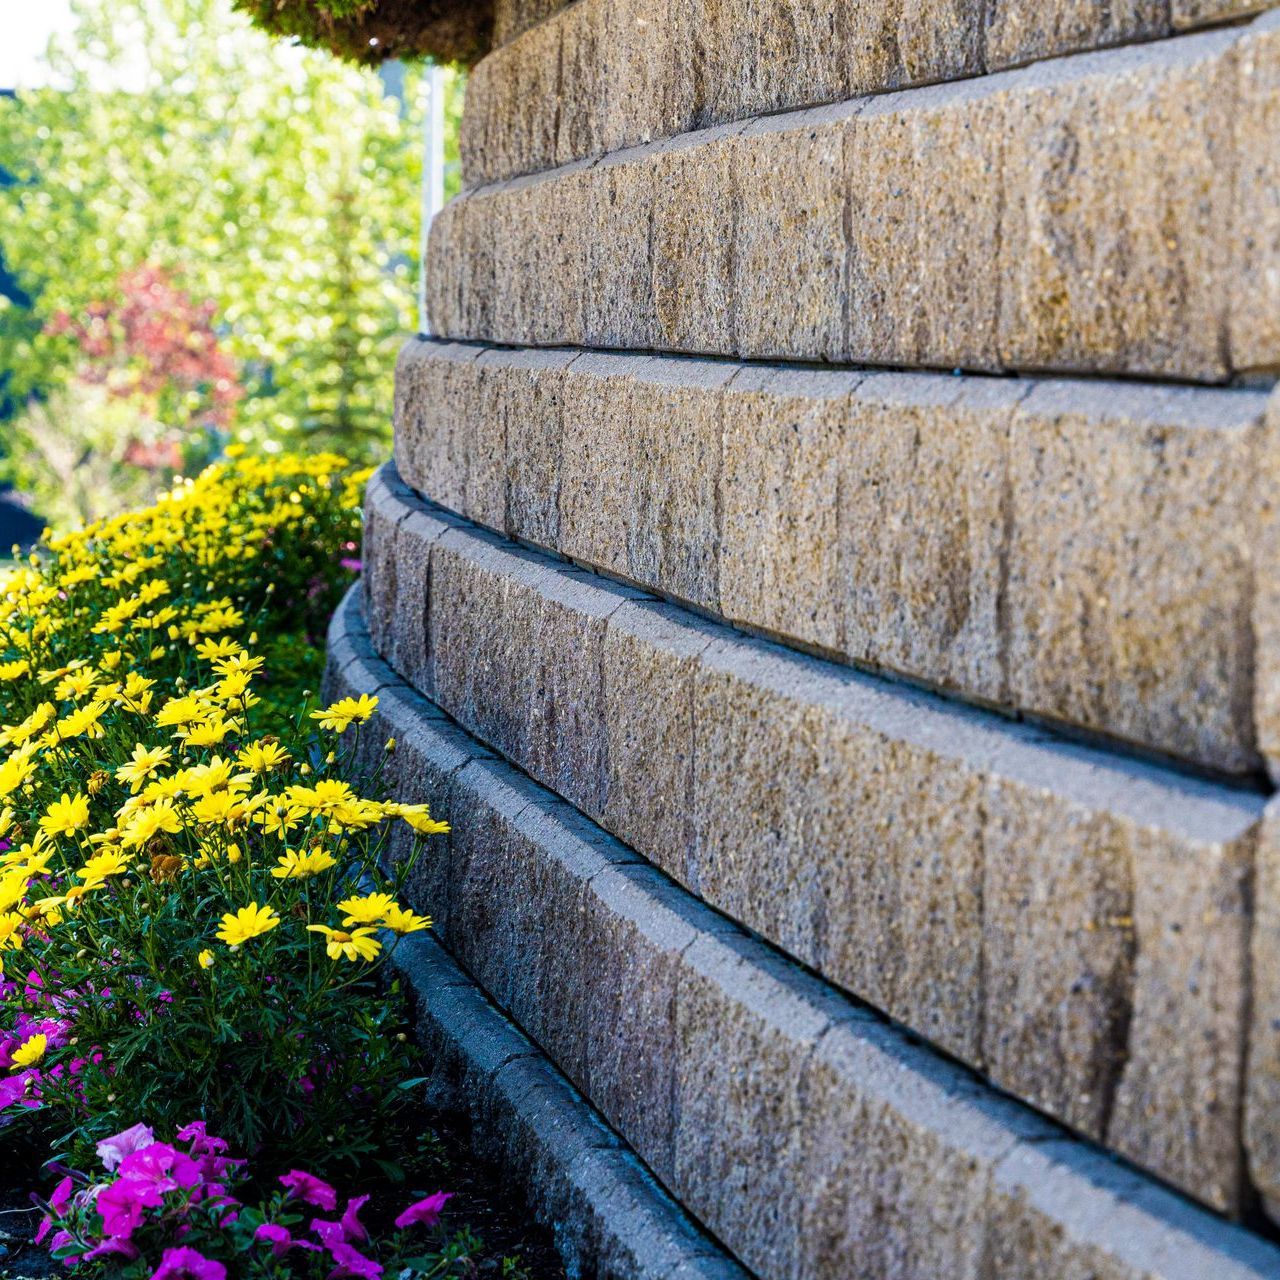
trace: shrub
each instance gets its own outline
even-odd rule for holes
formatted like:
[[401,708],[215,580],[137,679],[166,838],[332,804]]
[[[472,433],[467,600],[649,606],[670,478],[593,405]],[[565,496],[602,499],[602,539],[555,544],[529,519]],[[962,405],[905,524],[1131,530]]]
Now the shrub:
[[375,65],[387,59],[429,56],[441,62],[475,63],[488,49],[492,28],[493,0],[236,0],[236,7],[246,11],[257,24],[273,34],[295,38],[307,46],[323,48],[348,61]]
[[[285,458],[217,465],[146,510],[48,540],[42,554],[10,578],[0,602],[0,954],[6,970],[0,1001],[0,1119],[55,1121],[80,1168],[96,1141],[138,1122],[170,1133],[193,1119],[209,1121],[239,1150],[268,1162],[286,1152],[323,1169],[377,1155],[411,1081],[395,1000],[380,998],[373,978],[399,937],[429,925],[397,901],[425,835],[441,829],[425,809],[358,796],[342,775],[376,699],[350,699],[310,714],[304,700],[259,693],[292,684],[260,639],[287,626],[317,627],[350,577],[358,491],[366,475],[333,456]],[[392,821],[412,828],[411,851],[388,876],[380,868]]]

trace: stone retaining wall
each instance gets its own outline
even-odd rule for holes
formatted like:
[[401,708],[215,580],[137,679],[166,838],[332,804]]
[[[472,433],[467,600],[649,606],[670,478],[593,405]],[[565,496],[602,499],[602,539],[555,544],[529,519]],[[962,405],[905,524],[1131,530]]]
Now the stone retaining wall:
[[635,1149],[675,1198],[760,1280],[1186,1278],[1280,1273],[1271,1248],[1210,1215],[1280,1223],[1280,844],[1271,778],[1280,777],[1280,396],[1280,9],[1261,0],[868,0],[823,7],[806,0],[498,0],[497,47],[473,74],[463,126],[467,190],[435,220],[427,261],[432,340],[409,343],[397,372],[395,459],[367,495],[364,595],[372,641],[334,650],[344,688],[386,691],[381,723],[406,742],[395,785],[452,811],[458,832],[418,890],[458,958]]

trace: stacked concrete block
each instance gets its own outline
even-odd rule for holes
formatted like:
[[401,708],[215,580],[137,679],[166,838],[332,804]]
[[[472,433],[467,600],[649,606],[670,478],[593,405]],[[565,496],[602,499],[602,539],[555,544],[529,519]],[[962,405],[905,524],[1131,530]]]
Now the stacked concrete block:
[[1280,33],[1269,14],[1252,25],[1028,66],[1022,70],[704,130],[472,191],[443,211],[431,236],[431,321],[440,335],[522,344],[575,343],[770,358],[969,368],[1114,372],[1210,381],[1280,365],[1269,313],[1254,306],[1277,274],[1274,193],[1280,159],[1265,143],[1274,109],[1271,70]]
[[[1280,1268],[1278,1251],[1139,1177],[981,1082],[719,916],[555,797],[472,743],[378,660],[361,628],[358,599],[352,595],[334,620],[328,688],[336,694],[383,691],[372,731],[408,744],[400,777],[417,776],[416,754],[455,762],[444,788],[454,831],[434,853],[449,911],[445,942],[586,1095],[671,1192],[756,1275],[819,1278],[863,1273],[923,1280],[944,1273],[975,1277],[1090,1276],[1118,1280],[1261,1280]],[[472,1037],[471,1087],[480,1089],[503,1062],[529,1063],[530,1045],[507,1034],[486,1060],[484,1041]],[[531,1157],[527,1138],[522,1147],[533,1185],[547,1185],[561,1150]],[[515,1135],[527,1133],[528,1101],[497,1099]],[[432,1026],[449,1017],[459,997],[450,988],[438,993]],[[558,945],[531,954],[528,939],[551,922]],[[722,1261],[706,1258],[692,1274],[728,1274]],[[534,1149],[556,1142],[550,1125],[540,1126]],[[635,1275],[630,1258],[602,1275]],[[392,789],[406,798],[417,793],[397,781]],[[565,1210],[571,1230],[580,1212]]]
[[[509,350],[427,341],[409,344],[401,356],[397,454],[399,473],[417,492],[473,520],[741,625],[822,654],[1236,774],[1247,775],[1280,748],[1271,705],[1280,686],[1268,676],[1280,647],[1260,578],[1273,553],[1267,504],[1278,477],[1263,392],[1025,378],[1012,380],[859,370],[823,371],[691,359],[558,350]],[[488,405],[496,400],[517,423],[496,463]]]
[[334,632],[330,685],[381,693],[380,725],[406,745],[389,759],[371,734],[358,763],[452,818],[455,834],[413,886],[459,960],[735,1260],[762,1280],[1212,1277],[1280,1273],[1275,1255],[1248,1230],[1280,1218],[1280,827],[1270,795],[1280,767],[1280,46],[1280,10],[1265,0],[742,0],[497,0],[494,49],[472,75],[463,125],[464,192],[434,222],[427,259],[431,338],[408,343],[396,371],[395,458],[368,489],[363,597]]

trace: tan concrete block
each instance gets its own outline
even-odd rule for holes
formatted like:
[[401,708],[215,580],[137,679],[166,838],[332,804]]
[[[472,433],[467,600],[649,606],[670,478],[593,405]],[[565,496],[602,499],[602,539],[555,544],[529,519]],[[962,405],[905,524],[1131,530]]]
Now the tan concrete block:
[[847,104],[753,122],[730,148],[732,167],[728,180],[734,190],[734,232],[726,238],[723,225],[711,228],[730,247],[732,304],[727,343],[715,342],[711,350],[730,350],[755,358],[782,357],[824,360],[838,359],[844,348],[847,195],[844,178],[844,146],[850,118],[860,107]]
[[847,239],[845,358],[879,364],[901,364],[988,369],[996,367],[997,292],[990,277],[974,265],[995,262],[999,246],[1003,132],[999,99],[979,81],[886,95],[868,100],[846,129],[845,182],[851,194]]
[[755,1274],[788,1274],[799,1241],[807,1178],[800,1171],[798,1146],[811,1118],[803,1087],[804,1065],[832,1023],[828,1010],[788,984],[786,977],[754,963],[759,950],[726,938],[701,938],[684,953],[677,996],[677,1094],[673,1184],[685,1206],[721,1239],[732,1239],[735,1253]]
[[[656,301],[651,236],[656,226],[659,186],[672,180],[663,168],[655,146],[605,157],[580,183],[575,196],[580,205],[576,220],[586,229],[586,242],[581,256],[582,340],[588,346],[653,350],[670,344],[663,341]],[[576,317],[565,316],[566,326],[577,325]]]
[[1136,947],[1133,919],[1134,834],[1128,825],[1110,815],[1043,796],[1028,798],[1025,788],[994,777],[985,792],[983,911],[985,1000],[983,1056],[989,1074],[1011,1092],[1085,1133],[1104,1135],[1116,1085],[1127,1053],[1126,1036],[1133,1005],[1133,954]]
[[856,662],[904,673],[996,703],[1003,700],[1001,639],[1003,596],[1003,546],[1006,538],[1005,453],[1012,408],[1028,389],[1022,384],[916,374],[884,374],[867,377],[851,399],[839,463],[839,601],[843,653]]
[[1187,29],[1233,19],[1263,11],[1274,6],[1274,0],[1170,0],[1173,23],[1176,28]]
[[815,662],[750,642],[716,642],[703,653],[694,688],[696,871],[701,896],[844,986],[961,1056],[976,1057],[981,943],[980,788],[968,770],[942,765],[935,755],[888,728],[895,716],[910,717],[915,708],[909,695],[891,706],[855,677],[841,677]]
[[1219,380],[1228,372],[1222,337],[1229,286],[1228,231],[1231,224],[1232,114],[1234,87],[1233,33],[1198,36],[1045,64],[1000,82],[1007,132],[1004,159],[1004,211],[997,271],[1000,293],[1000,355],[1008,367],[1115,371]]
[[650,358],[603,352],[585,352],[575,361],[575,375],[566,387],[562,421],[559,493],[559,541],[556,549],[567,556],[624,577],[628,571],[627,533],[624,516],[634,479],[630,428],[638,399],[636,385]]
[[1251,628],[1256,647],[1253,710],[1259,749],[1264,757],[1273,781],[1280,780],[1280,580],[1267,568],[1280,561],[1280,390],[1271,394],[1253,463],[1254,483],[1247,498],[1253,530],[1253,562],[1256,567]]
[[[745,209],[735,196],[734,179],[736,150],[732,140],[746,127],[743,123],[722,126],[659,143],[645,157],[642,168],[653,184],[652,222],[648,240],[648,270],[657,322],[658,348],[682,352],[733,353],[735,325],[744,302],[741,282],[735,275],[735,225],[742,232],[742,219],[759,217],[756,208]],[[771,282],[755,281],[757,288]]]
[[493,40],[495,47],[506,44],[567,5],[571,0],[495,0]]
[[1280,372],[1280,162],[1275,141],[1280,134],[1280,13],[1273,12],[1253,23],[1238,47],[1238,103],[1235,113],[1235,216],[1232,235],[1230,345],[1232,365],[1239,370]]
[[475,419],[479,409],[477,361],[484,349],[478,346],[411,339],[401,351],[396,368],[394,421],[396,469],[407,485],[451,511],[466,514],[467,476],[472,438],[481,429]]
[[1280,801],[1271,801],[1259,834],[1254,885],[1254,928],[1250,955],[1253,981],[1244,1127],[1249,1175],[1257,1187],[1273,1220],[1280,1220]]
[[945,1275],[977,1280],[988,1273],[985,1253],[989,1187],[995,1165],[1022,1138],[1040,1139],[1052,1132],[1043,1122],[978,1090],[963,1074],[938,1062],[914,1061],[899,1037],[882,1026],[855,1022],[831,1028],[804,1069],[801,1085],[807,1108],[797,1175],[804,1178],[806,1201],[795,1274],[808,1280],[847,1275],[890,1276],[919,1280]]
[[693,690],[698,657],[717,635],[715,628],[693,624],[686,613],[656,602],[638,602],[622,606],[609,620],[603,651],[604,716],[607,728],[607,779],[602,823],[686,887],[697,888],[694,854]]
[[1265,402],[1258,393],[1052,382],[1039,384],[1017,410],[1010,440],[1010,536],[1006,587],[1008,699],[1012,705],[1074,724],[1089,726],[1231,772],[1246,772],[1258,765],[1252,718],[1254,643],[1250,620],[1253,588],[1250,506],[1256,439]]
[[834,652],[841,648],[838,516],[851,397],[864,375],[780,370],[765,366],[742,369],[723,394],[723,474],[721,483],[719,608],[725,618]]
[[1170,0],[1119,0],[1101,6],[1093,0],[990,0],[985,32],[985,63],[990,71],[1067,53],[1162,37],[1170,33]]
[[600,1111],[665,1183],[672,1185],[675,1160],[679,1050],[676,1001],[686,950],[705,934],[710,914],[650,866],[638,863],[610,867],[591,880],[586,902],[585,948],[576,958],[587,991],[586,1028],[587,1045],[586,1090]]
[[1253,838],[1221,846],[1204,845],[1194,850],[1154,838],[1135,842],[1134,925],[1138,943],[1134,967],[1134,1015],[1128,1031],[1127,1058],[1107,1132],[1106,1144],[1222,1211],[1235,1214],[1241,1209],[1240,1162],[1240,1122],[1249,954],[1249,883]]

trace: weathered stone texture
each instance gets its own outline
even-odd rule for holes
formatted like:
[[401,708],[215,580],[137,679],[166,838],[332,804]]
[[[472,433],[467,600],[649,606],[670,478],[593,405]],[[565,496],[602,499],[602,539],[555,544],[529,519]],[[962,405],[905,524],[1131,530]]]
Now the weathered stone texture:
[[447,712],[721,910],[1052,1114],[1117,1147],[1219,1207],[1235,1208],[1239,1194],[1236,1120],[1245,1017],[1247,875],[1260,799],[1136,765],[731,633],[477,532],[457,528],[433,543],[430,610],[435,695]]
[[1259,837],[1253,892],[1255,908],[1252,948],[1252,1020],[1245,1119],[1245,1138],[1250,1176],[1264,1198],[1273,1218],[1280,1218],[1280,800],[1271,800]]
[[1280,576],[1268,569],[1280,562],[1280,485],[1275,471],[1280,463],[1280,390],[1276,390],[1269,399],[1255,464],[1255,484],[1249,496],[1250,518],[1256,522],[1258,531],[1255,561],[1258,568],[1253,577],[1253,627],[1257,669],[1253,699],[1259,744],[1274,781],[1280,781]]
[[1230,342],[1232,363],[1238,369],[1280,373],[1280,150],[1275,143],[1280,134],[1280,13],[1271,13],[1253,24],[1240,44],[1237,57],[1238,105],[1235,115],[1236,195],[1237,210],[1234,228]]
[[1226,31],[1038,66],[1018,74],[1013,96],[1017,122],[1007,135],[997,276],[1000,282],[1000,358],[1010,368],[1082,368],[1217,380],[1228,368],[1222,337],[1230,281],[1245,265],[1232,257],[1234,126],[1250,119],[1250,107],[1236,91],[1236,33]]
[[[1254,318],[1231,282],[1259,274],[1266,290],[1276,272],[1270,159],[1257,159],[1277,94],[1268,91],[1271,41],[1266,17],[1260,24],[1065,59],[950,85],[928,87],[694,133],[525,179],[484,187],[445,209],[432,228],[432,325],[441,334],[506,342],[651,348],[738,356],[960,367],[1107,371],[1221,381],[1234,370],[1280,364],[1268,318]],[[1234,233],[1243,200],[1258,204],[1258,231]],[[1231,175],[1250,163],[1258,172],[1236,192]],[[1237,53],[1257,68],[1242,79]]]
[[837,6],[806,0],[758,0],[748,3],[713,0],[583,0],[567,8],[551,0],[533,0],[537,17],[563,9],[531,30],[498,14],[498,47],[522,30],[526,33],[481,61],[470,77],[461,140],[464,179],[468,187],[525,174],[699,128],[881,92],[969,78],[1041,59],[1152,39],[1260,12],[1269,0],[1172,0],[1146,0],[877,0]]
[[[1055,1275],[1080,1280],[1260,1280],[1280,1267],[1274,1248],[1188,1205],[1063,1134],[835,993],[675,888],[556,800],[502,766],[478,760],[456,775],[459,826],[485,831],[450,866],[457,938],[463,944],[481,927],[489,941],[465,962],[485,965],[482,981],[584,1085],[590,1097],[683,1202],[757,1274],[819,1279],[872,1266],[876,1276],[924,1280],[940,1275]],[[471,1085],[490,1078],[478,1122],[510,1133],[505,1163],[544,1190],[549,1205],[571,1222],[585,1192],[619,1183],[603,1176],[619,1169],[608,1130],[593,1138],[518,1036],[473,1029],[462,1050]],[[431,723],[409,692],[390,701],[388,728],[405,737]],[[444,1011],[466,1006],[467,991],[433,973],[425,989]],[[381,664],[360,657],[347,665],[372,685],[396,678]],[[615,1261],[608,1275],[652,1274]],[[555,1169],[567,1149],[575,1172]],[[341,693],[366,691],[339,676]]]
[[[438,419],[444,436],[492,403],[508,400],[507,531],[720,616],[861,665],[903,674],[982,702],[1017,708],[1238,774],[1257,768],[1262,750],[1280,751],[1280,730],[1263,731],[1277,682],[1266,678],[1280,649],[1280,605],[1269,612],[1268,550],[1266,524],[1250,494],[1266,501],[1275,450],[1262,444],[1265,392],[1075,381],[999,380],[914,373],[833,372],[605,353],[495,351],[459,364],[453,346],[414,343],[402,367],[439,360],[450,378],[409,375],[400,413],[410,422]],[[441,501],[465,488],[434,449],[401,447],[402,473],[416,488]],[[529,387],[524,362],[544,358],[556,364]]]

